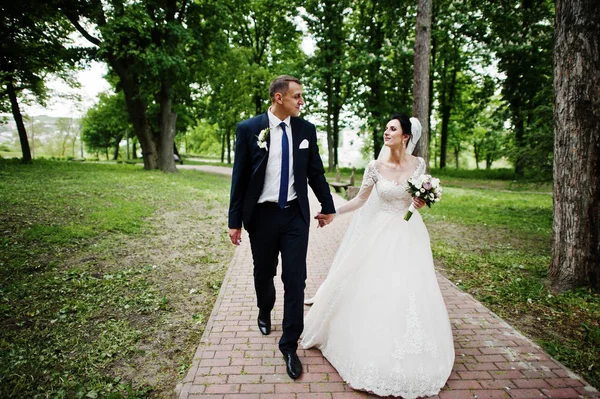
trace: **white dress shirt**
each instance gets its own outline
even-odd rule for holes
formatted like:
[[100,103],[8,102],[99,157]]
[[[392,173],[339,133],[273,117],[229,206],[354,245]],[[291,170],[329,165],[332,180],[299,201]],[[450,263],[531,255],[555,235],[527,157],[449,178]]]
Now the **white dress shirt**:
[[286,130],[289,146],[289,173],[288,202],[298,197],[297,196],[294,186],[293,159],[293,142],[291,125],[289,116],[283,121],[276,117],[269,109],[267,113],[268,115],[270,131],[269,130],[270,143],[268,149],[268,159],[266,168],[264,186],[260,197],[257,203],[270,202],[278,203],[281,174],[282,144],[282,129],[279,123],[284,122],[286,126]]

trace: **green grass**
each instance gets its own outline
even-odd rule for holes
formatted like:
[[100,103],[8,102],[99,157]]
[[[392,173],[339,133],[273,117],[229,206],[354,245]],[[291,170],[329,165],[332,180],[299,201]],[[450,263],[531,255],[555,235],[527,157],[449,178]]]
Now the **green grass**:
[[[139,166],[36,161],[31,165],[22,165],[12,160],[0,160],[0,228],[3,232],[0,241],[0,397],[70,397],[120,397],[137,398],[170,396],[180,372],[185,372],[216,297],[232,248],[227,242],[225,223],[229,178],[190,171],[173,174],[143,171]],[[138,376],[147,358],[162,367],[147,382]],[[176,218],[174,223],[161,222],[163,214]],[[179,226],[185,227],[179,232],[169,233]],[[175,249],[179,257],[169,257]],[[164,247],[164,251],[155,251],[160,244]]]

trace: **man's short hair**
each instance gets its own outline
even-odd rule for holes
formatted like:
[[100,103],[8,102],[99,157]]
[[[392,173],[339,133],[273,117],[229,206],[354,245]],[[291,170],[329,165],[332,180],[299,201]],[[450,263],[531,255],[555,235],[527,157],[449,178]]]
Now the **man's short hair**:
[[294,82],[301,85],[301,82],[296,78],[292,76],[286,75],[282,75],[275,78],[270,85],[270,96],[272,100],[277,92],[282,94],[286,94],[289,88],[289,82]]

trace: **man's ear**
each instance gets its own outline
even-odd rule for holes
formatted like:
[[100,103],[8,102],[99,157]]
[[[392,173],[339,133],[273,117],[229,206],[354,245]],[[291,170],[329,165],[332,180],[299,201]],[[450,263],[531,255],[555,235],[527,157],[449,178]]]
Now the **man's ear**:
[[277,92],[276,94],[275,92],[274,99],[275,97],[275,102],[279,104],[282,104],[282,94]]

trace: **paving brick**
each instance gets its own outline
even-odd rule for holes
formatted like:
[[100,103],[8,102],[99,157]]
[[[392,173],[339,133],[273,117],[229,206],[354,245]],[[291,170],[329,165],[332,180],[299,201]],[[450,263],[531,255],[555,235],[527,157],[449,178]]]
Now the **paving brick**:
[[240,384],[214,384],[207,386],[205,390],[206,393],[235,393],[239,392],[240,386]]
[[512,379],[513,383],[519,388],[551,388],[551,387],[545,380],[541,379]]
[[240,392],[245,393],[274,393],[275,391],[275,384],[259,383],[261,384],[242,384],[240,390]]
[[339,382],[316,383],[314,382],[310,384],[310,391],[313,392],[345,392],[345,387],[344,389],[345,384],[340,382]]
[[542,389],[542,392],[551,398],[580,398],[579,394],[575,389],[571,388],[559,388],[555,389]]
[[319,392],[317,393],[313,392],[311,393],[298,393],[296,397],[298,399],[331,399],[332,397],[332,393]]
[[514,389],[514,390],[507,391],[511,398],[518,399],[524,399],[543,398],[547,398],[547,396],[543,394],[540,390],[536,389]]
[[305,383],[290,383],[286,384],[275,384],[275,392],[278,393],[307,393],[310,391],[309,384]]
[[[334,399],[379,398],[373,394],[352,390],[317,349],[299,349],[298,354],[303,362],[303,374],[296,382],[288,377],[278,347],[283,313],[282,284],[279,278],[275,279],[277,297],[272,316],[272,333],[268,336],[261,335],[256,325],[257,308],[253,284],[251,255],[246,232],[241,244],[236,250],[200,344],[194,356],[191,368],[180,385],[179,399]],[[470,295],[459,290],[449,281],[438,273],[437,278],[449,312],[456,351],[456,361],[446,386],[434,399],[503,398],[569,398],[584,397],[600,399],[600,393],[586,386],[584,381],[572,378],[573,374],[556,362],[546,353],[496,316]],[[309,249],[307,260],[309,275],[305,294],[312,297],[326,276],[337,247],[351,218],[339,218],[324,230],[311,225]],[[317,212],[319,207],[311,197],[311,211]]]
[[575,388],[579,387],[583,387],[585,385],[579,380],[578,380],[571,378],[546,378],[545,381],[553,388],[560,388],[571,387]]
[[482,388],[481,384],[475,380],[452,380],[447,383],[448,387],[452,389],[453,390],[463,390],[478,389]]

